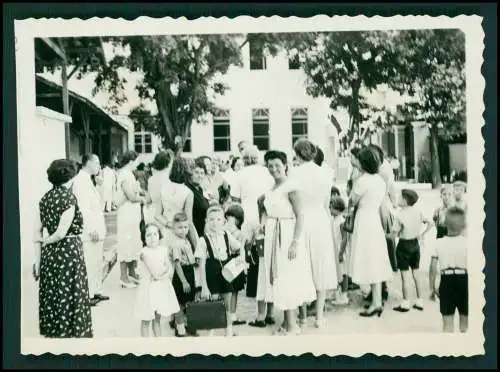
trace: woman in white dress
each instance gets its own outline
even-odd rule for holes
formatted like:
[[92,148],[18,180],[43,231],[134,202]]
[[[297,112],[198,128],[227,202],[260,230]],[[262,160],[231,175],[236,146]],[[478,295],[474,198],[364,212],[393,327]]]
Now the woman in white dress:
[[156,216],[161,216],[163,211],[162,206],[161,193],[162,187],[166,184],[170,183],[170,175],[172,163],[172,157],[170,153],[165,151],[157,153],[152,163],[153,173],[148,182],[148,193],[151,199],[151,206],[154,220],[156,221]]
[[189,178],[188,169],[188,165],[185,159],[180,157],[173,160],[169,181],[165,180],[161,188],[161,209],[156,210],[156,220],[160,222],[164,229],[165,234],[164,239],[168,240],[174,217],[177,213],[184,212],[187,216],[190,224],[190,228],[188,237],[194,251],[198,241],[198,237],[193,222],[193,203],[194,197],[193,193],[185,184]]
[[140,227],[141,215],[141,204],[146,202],[145,198],[140,195],[140,186],[133,173],[136,166],[137,153],[131,151],[124,154],[120,162],[121,167],[118,171],[117,178],[117,202],[118,206],[117,217],[117,257],[121,269],[120,281],[123,288],[133,288],[139,283],[139,277],[135,271],[137,264],[138,255],[142,247]]
[[322,325],[326,295],[326,291],[336,289],[338,285],[337,281],[336,266],[333,245],[333,238],[330,220],[329,207],[331,189],[334,184],[330,174],[323,168],[314,163],[317,147],[306,139],[299,139],[293,147],[300,165],[294,171],[293,177],[300,181],[305,223],[304,227],[306,243],[310,252],[313,278],[317,294],[315,325],[318,329]]
[[262,296],[261,291],[271,291],[275,308],[284,311],[284,324],[278,328],[278,333],[297,334],[300,329],[297,325],[295,314],[297,308],[307,302],[315,300],[316,293],[312,275],[309,253],[306,246],[303,234],[304,218],[300,194],[299,185],[295,180],[287,178],[287,158],[285,153],[278,151],[268,151],[265,156],[265,161],[269,172],[276,182],[273,189],[265,194],[263,202],[265,210],[265,231],[264,252],[265,270],[259,272],[259,286],[257,290],[257,297]]
[[392,277],[392,271],[387,251],[386,237],[380,215],[380,208],[386,197],[386,184],[378,173],[380,164],[377,153],[371,148],[363,148],[356,158],[359,163],[360,175],[353,184],[353,188],[350,197],[350,204],[357,207],[354,222],[354,227],[351,239],[351,246],[350,273],[354,282],[360,285],[371,285],[372,303],[367,309],[359,315],[364,316],[382,315],[382,302],[381,283],[388,280]]

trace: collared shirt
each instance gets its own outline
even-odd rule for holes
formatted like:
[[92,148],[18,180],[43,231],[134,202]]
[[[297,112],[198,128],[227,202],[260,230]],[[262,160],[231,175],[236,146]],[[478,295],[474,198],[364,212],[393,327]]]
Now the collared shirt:
[[[224,232],[217,233],[213,233],[207,232],[206,235],[212,247],[214,258],[219,260],[224,261],[228,259],[226,245],[224,236]],[[207,259],[209,256],[207,246],[205,239],[203,237],[199,239],[198,245],[195,252],[195,258],[200,259]],[[231,235],[232,234],[227,233],[229,245],[229,252],[237,252],[242,250],[242,244]]]
[[182,238],[178,237],[172,234],[169,240],[169,246],[172,253],[173,261],[176,262],[178,261],[181,265],[191,265],[195,263],[195,258],[192,250],[191,245],[187,239],[188,238]]
[[461,269],[467,269],[467,238],[462,235],[457,236],[445,236],[435,241],[432,250],[432,256],[438,259],[439,266],[441,270],[450,268]]
[[86,235],[96,231],[100,236],[100,238],[104,238],[106,234],[106,227],[100,193],[94,185],[91,179],[91,175],[82,169],[75,177],[72,188],[73,193],[77,199],[77,202],[83,217],[83,234]]
[[422,230],[422,224],[428,221],[428,220],[420,210],[414,206],[410,207],[409,206],[400,209],[396,215],[396,226],[400,233],[399,236],[402,239],[409,240],[418,238]]

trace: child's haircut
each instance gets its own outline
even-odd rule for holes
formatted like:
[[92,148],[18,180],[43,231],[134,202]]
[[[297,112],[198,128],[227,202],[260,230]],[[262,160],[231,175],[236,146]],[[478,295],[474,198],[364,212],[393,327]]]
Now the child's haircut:
[[453,206],[453,207],[448,208],[446,212],[446,223],[448,224],[451,218],[456,217],[460,218],[462,220],[461,227],[463,229],[465,229],[465,220],[466,212],[461,208],[457,206]]
[[209,208],[207,210],[206,216],[207,214],[207,216],[212,213],[218,212],[224,214],[224,211],[221,205],[217,203],[212,203],[214,204],[210,204]]
[[236,220],[236,225],[238,229],[241,229],[241,227],[244,221],[244,211],[240,204],[232,204],[227,210],[225,213],[226,220],[229,217],[234,217]]
[[463,187],[466,192],[467,187],[467,183],[461,180],[458,180],[453,183],[454,188],[455,187]]
[[346,210],[346,206],[345,202],[343,198],[337,196],[337,197],[332,198],[330,205],[332,209],[336,210],[342,213]]
[[183,212],[178,212],[180,213],[176,213],[173,218],[173,222],[174,224],[177,223],[184,222],[188,221],[188,216]]
[[334,185],[331,189],[331,196],[337,197],[341,195],[340,192],[340,190],[335,186]]
[[414,206],[417,202],[419,198],[418,194],[413,190],[409,189],[403,189],[401,193],[403,198],[407,203],[410,206]]
[[151,227],[155,227],[157,230],[159,235],[159,239],[162,240],[163,238],[162,230],[158,224],[154,222],[151,222],[147,224],[146,225],[144,228],[144,234],[145,236],[145,232]]
[[446,191],[452,191],[452,189],[451,185],[444,185],[441,188],[440,193],[441,197]]

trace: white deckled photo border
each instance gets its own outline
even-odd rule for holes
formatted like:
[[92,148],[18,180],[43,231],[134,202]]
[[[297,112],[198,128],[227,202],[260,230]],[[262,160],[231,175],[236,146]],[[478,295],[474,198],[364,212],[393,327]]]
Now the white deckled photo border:
[[[169,338],[157,339],[147,338],[61,339],[23,338],[21,325],[21,354],[41,355],[45,353],[79,355],[131,354],[136,355],[165,355],[182,356],[190,354],[212,355],[217,354],[222,356],[235,355],[261,356],[266,354],[277,355],[300,355],[306,353],[331,356],[342,355],[358,357],[367,353],[392,356],[471,356],[484,354],[483,311],[486,302],[484,297],[485,279],[483,272],[485,265],[484,253],[481,248],[484,236],[483,224],[485,220],[484,203],[485,179],[483,174],[485,149],[481,129],[484,124],[483,113],[485,108],[483,100],[485,81],[481,73],[484,45],[484,34],[479,16],[436,17],[426,16],[402,16],[382,17],[318,15],[310,18],[288,17],[260,17],[240,16],[232,19],[227,17],[203,17],[193,20],[185,19],[139,17],[134,20],[104,18],[78,19],[33,19],[15,20],[16,53],[17,125],[28,125],[34,116],[36,108],[34,39],[38,37],[111,36],[136,35],[288,32],[365,30],[457,28],[466,34],[466,62],[468,198],[468,220],[472,222],[468,228],[469,260],[469,330],[466,334],[422,333],[384,334],[353,334],[288,337],[277,338],[266,336],[253,337]],[[19,153],[19,165],[23,163],[23,155]],[[20,200],[20,206],[27,201]]]

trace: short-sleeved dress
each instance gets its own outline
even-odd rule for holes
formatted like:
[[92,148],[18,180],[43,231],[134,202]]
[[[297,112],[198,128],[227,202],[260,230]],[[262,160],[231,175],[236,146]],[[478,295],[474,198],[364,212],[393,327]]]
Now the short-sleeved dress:
[[307,235],[302,235],[297,243],[297,255],[292,261],[288,257],[289,249],[293,239],[296,219],[288,196],[290,192],[298,190],[299,185],[289,180],[266,194],[264,202],[266,213],[265,237],[264,246],[264,259],[259,260],[259,270],[257,294],[257,300],[272,302],[279,310],[292,310],[305,303],[316,300],[316,292],[309,253],[306,244]]
[[140,203],[134,203],[126,199],[123,189],[123,185],[127,183],[135,185],[137,193],[139,190],[139,184],[132,172],[126,169],[121,169],[118,173],[117,181],[118,183],[118,193],[121,193],[125,201],[119,208],[117,212],[117,258],[119,262],[132,262],[138,259],[139,250],[142,245],[141,238],[140,224],[141,220],[141,208]]
[[75,207],[75,215],[65,238],[53,244],[41,248],[39,300],[39,326],[41,335],[49,338],[84,337],[93,337],[91,313],[87,275],[83,253],[82,242],[80,237],[83,227],[83,217],[78,207],[76,198],[71,191],[63,186],[55,187],[44,195],[39,203],[40,217],[43,228],[51,235],[57,230],[62,214],[71,207]]
[[365,173],[360,176],[354,183],[352,193],[361,196],[357,205],[357,210],[354,222],[354,227],[350,242],[351,254],[349,272],[354,282],[362,285],[380,283],[389,280],[392,276],[392,270],[391,265],[387,251],[387,244],[385,234],[380,215],[380,207],[384,201],[387,193],[386,185],[381,176],[377,174],[373,175]]
[[141,279],[137,294],[136,307],[136,316],[141,320],[148,321],[154,319],[156,313],[166,317],[178,312],[180,308],[172,283],[173,269],[169,249],[163,246],[155,248],[144,248],[138,253],[144,255],[146,259],[153,263],[157,266],[156,270],[161,270],[165,268],[169,268],[169,272],[165,277],[160,280],[153,280],[151,274],[142,260],[139,269],[141,273]]
[[292,177],[300,186],[300,191],[304,214],[304,234],[306,241],[306,245],[309,249],[310,253],[313,277],[316,290],[321,291],[335,289],[338,287],[332,232],[330,220],[329,205],[330,195],[333,182],[329,173],[325,168],[319,166],[312,162],[307,162],[296,168]]

